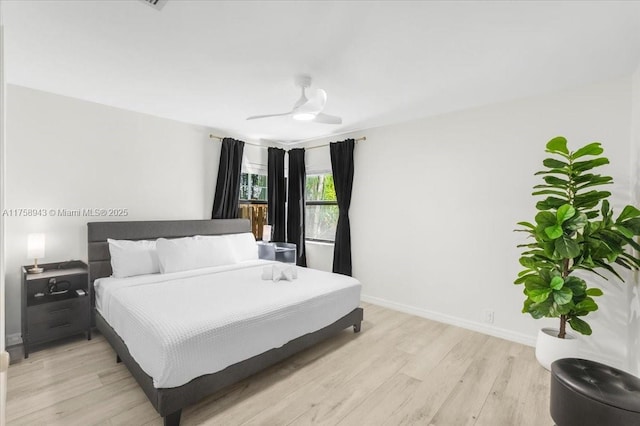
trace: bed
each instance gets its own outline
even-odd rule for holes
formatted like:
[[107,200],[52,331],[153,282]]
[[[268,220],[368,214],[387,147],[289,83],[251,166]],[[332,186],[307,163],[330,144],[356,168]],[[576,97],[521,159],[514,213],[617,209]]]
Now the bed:
[[[210,236],[250,232],[250,222],[245,219],[220,219],[214,220],[116,222],[96,222],[88,224],[89,287],[92,306],[92,320],[116,352],[118,362],[123,362],[138,382],[154,407],[163,418],[165,425],[179,425],[182,409],[217,391],[241,380],[350,327],[359,333],[364,311],[358,306],[360,289],[351,277],[298,268],[299,279],[291,283],[256,282],[255,277],[272,262],[256,261],[241,264],[150,276],[113,279],[107,239],[136,240],[170,239],[197,235]],[[275,285],[283,295],[265,304],[260,303]],[[199,310],[207,311],[207,323],[200,324],[202,315],[188,315]],[[253,294],[250,299],[241,299],[242,294]],[[233,286],[223,284],[232,280]]]

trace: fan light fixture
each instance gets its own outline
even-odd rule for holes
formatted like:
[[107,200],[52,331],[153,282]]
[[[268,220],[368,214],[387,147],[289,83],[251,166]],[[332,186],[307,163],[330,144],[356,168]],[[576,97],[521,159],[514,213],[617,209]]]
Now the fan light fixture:
[[308,121],[313,120],[316,116],[317,114],[310,113],[306,112],[300,112],[298,113],[294,113],[292,117],[294,119],[300,121]]
[[273,117],[286,116],[290,116],[297,121],[303,121],[327,124],[342,124],[342,120],[340,117],[322,113],[327,101],[327,95],[325,91],[321,89],[316,89],[307,98],[306,91],[311,85],[311,77],[308,75],[297,75],[294,81],[296,86],[300,87],[301,91],[301,96],[294,105],[291,111],[283,113],[261,115],[248,117],[247,120],[261,119]]

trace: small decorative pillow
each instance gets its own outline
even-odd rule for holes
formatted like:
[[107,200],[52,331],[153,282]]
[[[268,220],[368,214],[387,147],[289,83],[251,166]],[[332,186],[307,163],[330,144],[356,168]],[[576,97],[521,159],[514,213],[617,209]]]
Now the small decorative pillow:
[[156,246],[156,241],[148,240],[141,240],[137,241],[129,240],[121,240],[107,239],[111,260],[112,272],[112,276],[116,278],[122,278],[140,275],[159,273],[160,271],[159,263]]
[[277,282],[281,280],[292,281],[297,278],[297,270],[295,265],[280,263],[282,264],[275,264],[263,268],[262,275],[262,280],[272,280],[273,282]]

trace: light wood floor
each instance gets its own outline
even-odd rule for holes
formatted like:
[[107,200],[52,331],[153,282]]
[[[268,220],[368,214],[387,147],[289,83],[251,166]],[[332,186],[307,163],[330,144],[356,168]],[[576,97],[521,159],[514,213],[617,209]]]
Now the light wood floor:
[[[549,412],[549,373],[535,362],[533,348],[368,304],[364,304],[365,318],[360,335],[347,330],[335,337],[201,402],[183,411],[181,424],[186,425],[337,425],[481,425],[500,426],[553,425]],[[92,425],[161,425],[162,421],[124,365],[115,363],[115,354],[103,337],[98,335],[91,341],[77,340],[32,353],[29,358],[10,366],[8,374],[8,405],[7,418],[10,425],[37,424]]]

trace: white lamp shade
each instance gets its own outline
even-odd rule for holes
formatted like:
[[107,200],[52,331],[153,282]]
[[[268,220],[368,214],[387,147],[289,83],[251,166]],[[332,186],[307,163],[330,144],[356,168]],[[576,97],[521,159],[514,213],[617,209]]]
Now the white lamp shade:
[[33,259],[44,258],[45,254],[45,234],[40,233],[28,234],[27,249],[27,258]]
[[269,242],[271,240],[271,236],[272,226],[270,225],[264,225],[263,228],[262,240],[265,242]]

